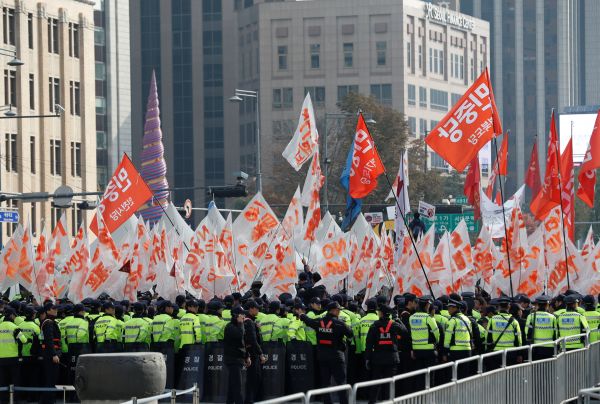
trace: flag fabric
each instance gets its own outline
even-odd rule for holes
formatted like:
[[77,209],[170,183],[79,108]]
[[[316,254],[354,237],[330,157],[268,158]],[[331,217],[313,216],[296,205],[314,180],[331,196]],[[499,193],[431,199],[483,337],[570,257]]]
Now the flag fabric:
[[[108,232],[113,232],[131,216],[141,206],[149,199],[153,196],[152,192],[132,163],[128,156],[125,154],[121,162],[117,168],[108,184],[101,201],[98,210],[104,221]],[[90,225],[90,229],[94,234],[99,235],[98,230],[98,218],[96,213]]]
[[[342,230],[345,231],[349,229],[351,225],[361,212],[362,203],[362,199],[355,199],[348,193],[346,197],[346,208],[343,220],[341,226]],[[352,162],[354,150],[354,145],[352,145],[347,156],[346,163],[340,179],[341,184],[346,191],[349,191],[350,174],[352,169]]]
[[311,164],[308,170],[301,196],[301,202],[304,207],[309,207],[313,201],[316,192],[316,196],[318,199],[320,190],[324,182],[324,177],[322,173],[319,161],[319,155],[318,151],[314,153]]
[[426,143],[457,171],[462,172],[483,146],[495,135],[502,133],[502,128],[495,102],[487,67],[450,111],[432,130],[426,138]]
[[581,256],[584,261],[587,262],[590,257],[590,255],[594,249],[595,247],[594,234],[593,229],[591,224],[590,226],[587,235],[583,244],[583,246],[581,249]]
[[445,294],[449,294],[453,292],[452,272],[451,267],[450,236],[448,232],[445,230],[441,237],[433,255],[431,267],[431,270],[428,275],[435,296],[439,296]]
[[586,153],[579,172],[578,177],[579,183],[577,191],[577,196],[591,208],[594,206],[594,202],[596,179],[596,170],[600,165],[600,111],[599,109],[595,122]]
[[299,171],[305,162],[309,160],[318,149],[319,136],[318,134],[315,115],[310,95],[308,92],[302,105],[302,109],[294,135],[290,142],[283,151],[282,155],[296,171]]
[[464,193],[467,197],[469,203],[473,208],[474,219],[477,220],[481,218],[481,175],[478,155],[476,155],[470,164],[464,184]]
[[494,268],[493,255],[494,244],[488,226],[482,225],[481,229],[472,251],[473,265],[476,280],[482,280],[482,283],[489,285]]
[[90,268],[90,255],[88,239],[83,223],[78,230],[77,234],[72,243],[71,254],[61,272],[61,277],[64,283],[68,283],[68,292],[67,297],[74,302],[81,302],[85,297],[83,291],[83,286]]
[[363,117],[362,113],[359,113],[358,121],[354,138],[352,159],[351,164],[352,164],[349,175],[349,195],[357,200],[365,197],[373,191],[377,186],[377,178],[386,171],[385,169]]
[[[495,160],[492,166],[492,170],[489,178],[488,185],[486,189],[486,193],[491,199],[497,176],[507,176],[508,146],[508,136],[509,132],[507,131],[503,136],[503,140]],[[499,184],[501,187],[501,178]]]
[[559,177],[559,172],[558,139],[553,111],[551,117],[546,167],[546,169],[543,185],[539,193],[535,196],[530,205],[530,210],[538,220],[543,220],[555,206],[560,206],[561,200]]
[[538,153],[537,136],[533,145],[529,163],[528,170],[525,177],[525,184],[530,188],[532,196],[535,197],[539,192],[541,188],[540,171]]
[[107,287],[111,286],[108,281],[113,271],[117,271],[121,265],[120,261],[121,256],[107,227],[101,216],[98,222],[98,237],[95,251],[92,253],[91,265],[82,287],[82,292],[84,296],[97,298],[101,293],[105,292]]
[[561,155],[560,167],[561,177],[561,204],[564,218],[565,228],[570,239],[574,241],[574,220],[575,210],[574,175],[573,152],[573,139],[570,139],[565,149]]
[[410,204],[408,191],[408,187],[410,184],[408,170],[408,152],[403,150],[400,162],[398,173],[395,179],[389,194],[386,198],[386,202],[389,198],[394,198],[395,214],[395,224],[396,240],[400,239],[407,228],[403,219],[408,212],[410,212]]

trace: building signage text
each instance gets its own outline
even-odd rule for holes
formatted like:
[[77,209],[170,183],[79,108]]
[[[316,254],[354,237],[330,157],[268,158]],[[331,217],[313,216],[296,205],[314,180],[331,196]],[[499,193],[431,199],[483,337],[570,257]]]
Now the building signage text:
[[444,7],[437,6],[430,3],[425,4],[426,17],[427,19],[451,25],[456,27],[462,29],[472,30],[474,26],[474,20],[470,18],[459,13],[453,12]]

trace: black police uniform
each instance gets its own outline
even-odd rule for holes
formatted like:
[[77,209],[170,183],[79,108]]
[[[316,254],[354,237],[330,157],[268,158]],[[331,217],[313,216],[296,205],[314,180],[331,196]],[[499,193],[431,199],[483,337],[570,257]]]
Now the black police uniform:
[[224,362],[227,367],[228,373],[228,386],[226,403],[243,404],[242,392],[244,391],[244,386],[242,386],[242,369],[248,357],[248,353],[245,348],[244,335],[244,325],[237,322],[236,318],[239,314],[235,309],[232,313],[232,320],[226,326],[224,332]]
[[[394,321],[388,318],[378,320],[371,325],[367,335],[365,349],[365,358],[371,371],[371,380],[380,379],[394,376],[400,363],[399,351],[411,350],[406,345],[408,338],[408,332],[403,324]],[[374,386],[370,392],[369,403],[376,403],[381,386]]]
[[[331,377],[334,381],[334,385],[341,385],[346,383],[346,362],[344,353],[346,348],[344,338],[353,339],[353,332],[345,323],[329,313],[322,318],[312,319],[303,314],[300,319],[310,327],[316,330],[317,338],[317,357],[320,373],[321,385],[326,386],[331,386]],[[346,393],[342,391],[338,393],[340,404],[346,404],[348,400]],[[335,301],[326,307],[329,310],[340,307]],[[331,397],[327,394],[324,398],[325,404],[331,403]]]
[[254,402],[260,393],[262,366],[260,362],[260,358],[263,353],[261,348],[262,340],[260,332],[255,322],[255,318],[248,315],[244,321],[244,341],[247,352],[251,360],[251,365],[247,368],[246,381],[246,386],[245,403],[250,403]]
[[[48,316],[41,324],[41,335],[43,336],[41,345],[42,361],[42,371],[43,387],[54,387],[58,383],[59,371],[59,364],[55,364],[52,357],[61,355],[61,333],[57,323],[52,317]],[[44,404],[49,403],[54,403],[55,397],[55,393],[42,393],[40,403]]]

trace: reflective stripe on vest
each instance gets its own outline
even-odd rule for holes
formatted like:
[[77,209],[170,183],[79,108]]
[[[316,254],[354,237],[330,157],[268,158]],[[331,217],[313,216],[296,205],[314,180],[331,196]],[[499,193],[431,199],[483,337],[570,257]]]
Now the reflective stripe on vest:
[[383,327],[379,327],[380,334],[379,337],[378,345],[392,345],[393,343],[391,336],[389,332],[391,328],[392,322],[390,319],[385,329]]
[[[322,319],[320,322],[321,327],[319,329],[320,332],[328,333],[331,334],[332,332],[332,327],[331,329],[332,324],[332,320],[330,320],[326,325]],[[331,345],[333,344],[333,340],[329,339],[319,339],[317,344],[324,345]]]

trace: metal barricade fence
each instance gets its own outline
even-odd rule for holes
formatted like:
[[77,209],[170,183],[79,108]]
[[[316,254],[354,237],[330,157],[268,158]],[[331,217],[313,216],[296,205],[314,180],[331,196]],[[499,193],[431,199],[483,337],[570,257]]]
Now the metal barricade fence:
[[349,404],[354,404],[354,398],[352,394],[352,386],[348,384],[344,384],[346,385],[341,385],[323,388],[318,389],[310,390],[306,393],[306,404],[310,404],[312,398],[316,396],[321,396],[327,394],[339,392],[343,391],[347,391],[350,395],[349,400]]

